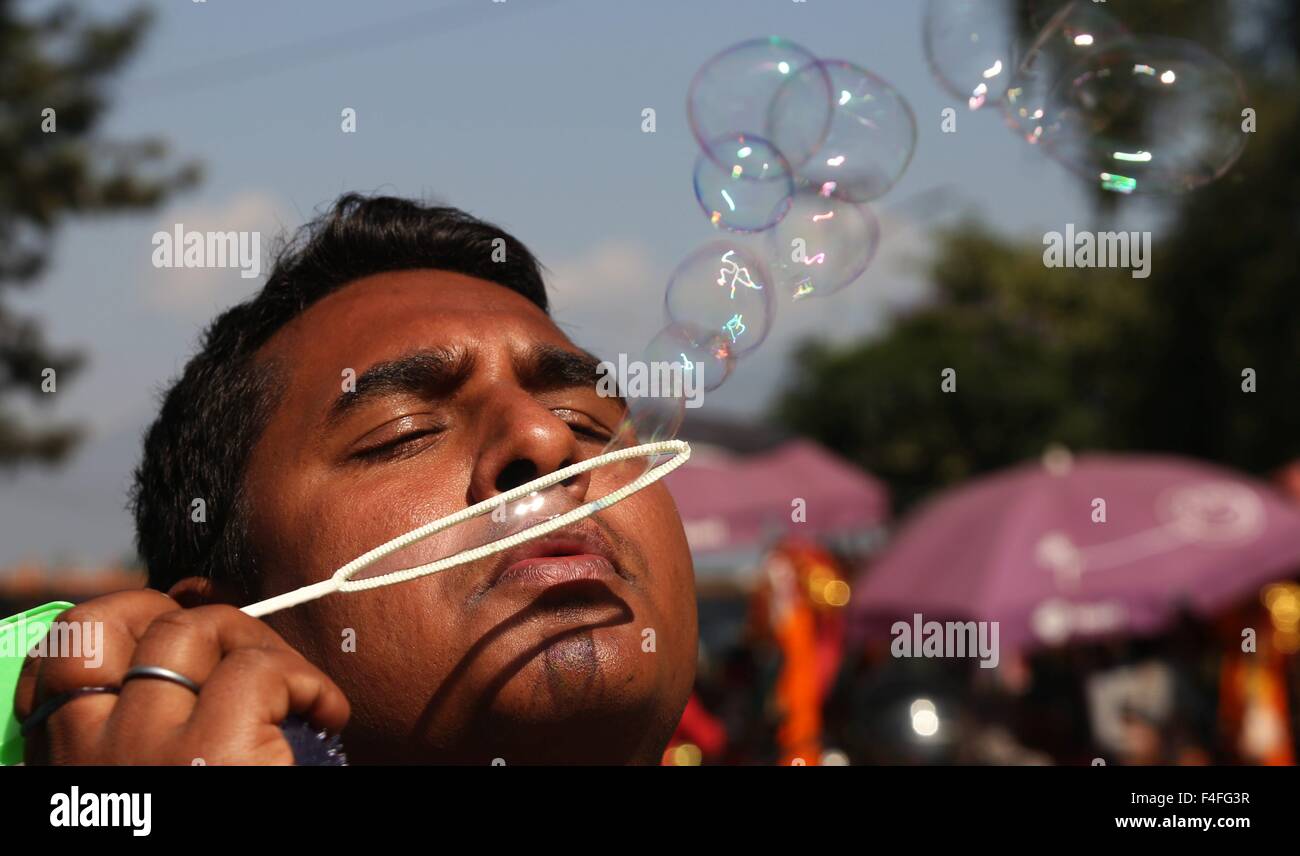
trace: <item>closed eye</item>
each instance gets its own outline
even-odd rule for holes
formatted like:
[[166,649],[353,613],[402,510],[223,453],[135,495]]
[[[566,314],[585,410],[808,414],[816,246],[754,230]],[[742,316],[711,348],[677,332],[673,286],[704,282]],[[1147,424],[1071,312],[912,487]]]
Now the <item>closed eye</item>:
[[612,439],[612,432],[601,424],[581,412],[566,409],[552,411],[563,420],[574,434],[582,438],[606,442]]
[[429,438],[434,437],[445,430],[440,426],[410,431],[384,442],[359,450],[352,455],[353,459],[369,462],[377,462],[401,459],[417,453],[427,446]]

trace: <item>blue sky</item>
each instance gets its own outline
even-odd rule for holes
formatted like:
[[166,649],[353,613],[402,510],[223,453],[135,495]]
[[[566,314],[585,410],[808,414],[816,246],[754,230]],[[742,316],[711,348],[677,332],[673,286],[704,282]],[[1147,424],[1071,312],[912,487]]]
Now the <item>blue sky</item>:
[[[73,460],[59,471],[27,473],[0,488],[0,568],[25,559],[87,563],[112,561],[130,552],[132,529],[124,502],[142,431],[152,417],[157,389],[180,370],[206,320],[259,285],[233,271],[159,271],[150,266],[151,234],[180,222],[193,229],[277,230],[295,227],[344,190],[436,197],[498,223],[524,240],[548,266],[555,316],[578,343],[600,352],[646,341],[661,325],[663,286],[675,263],[714,235],[690,189],[695,148],[683,106],[690,77],[704,60],[730,44],[760,35],[783,34],[824,57],[852,60],[892,82],[911,103],[920,126],[916,153],[902,181],[875,206],[885,225],[881,251],[869,273],[843,293],[780,315],[769,339],[707,403],[712,412],[754,416],[780,386],[792,344],[809,335],[839,340],[878,330],[892,312],[917,300],[926,288],[908,262],[925,256],[927,230],[962,212],[973,212],[998,230],[1037,241],[1045,231],[1088,221],[1089,211],[1072,178],[1011,135],[995,114],[969,114],[931,78],[921,50],[921,3],[914,0],[447,0],[432,2],[171,0],[157,5],[157,26],[115,87],[105,137],[163,136],[177,155],[201,161],[207,173],[201,187],[146,215],[74,221],[61,233],[54,262],[43,281],[16,305],[41,317],[53,342],[85,349],[90,364],[41,415],[80,421],[91,433]],[[947,105],[960,108],[957,134],[940,133],[940,113]],[[357,109],[357,133],[340,132],[340,110]],[[657,109],[657,133],[641,133],[641,110]],[[918,206],[907,201],[936,188],[938,205]],[[97,1],[93,8],[115,14],[129,4]],[[1131,229],[1132,209],[1113,226]]]

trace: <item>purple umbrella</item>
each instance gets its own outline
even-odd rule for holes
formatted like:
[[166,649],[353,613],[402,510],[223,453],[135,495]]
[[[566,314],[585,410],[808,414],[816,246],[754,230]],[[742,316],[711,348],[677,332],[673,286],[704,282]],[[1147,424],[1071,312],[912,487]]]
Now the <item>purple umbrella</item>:
[[912,515],[889,548],[866,570],[854,589],[851,616],[859,635],[881,634],[898,621],[964,619],[998,621],[1001,645],[1016,648],[1119,633],[1138,634],[1157,630],[1184,607],[1204,616],[1256,594],[1262,585],[1300,573],[1300,510],[1268,486],[1225,468],[1169,456],[1087,455],[1071,460],[1067,454],[1042,464],[1026,465],[984,478],[946,493]]
[[665,479],[681,515],[694,554],[764,547],[772,536],[788,532],[813,537],[831,537],[876,529],[889,514],[888,495],[881,482],[808,440],[792,440],[764,454],[737,456],[706,445],[697,445],[690,461]]

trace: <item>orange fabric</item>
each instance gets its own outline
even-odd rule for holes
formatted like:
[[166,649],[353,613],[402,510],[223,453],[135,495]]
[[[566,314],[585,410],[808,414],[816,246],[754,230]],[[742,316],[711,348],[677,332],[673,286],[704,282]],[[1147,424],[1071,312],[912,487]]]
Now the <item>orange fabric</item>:
[[[1220,725],[1227,744],[1244,762],[1273,766],[1289,766],[1295,764],[1294,744],[1290,728],[1285,656],[1271,646],[1266,631],[1260,634],[1257,652],[1242,652],[1237,644],[1233,645],[1224,659],[1220,675]],[[1260,722],[1267,723],[1273,734],[1252,735],[1248,729],[1261,727]]]
[[821,711],[821,688],[819,680],[814,616],[810,607],[802,599],[789,610],[785,618],[775,630],[776,639],[782,651],[784,660],[776,688],[778,704],[785,716],[776,738],[781,751],[781,763],[788,766],[800,757],[806,765],[816,765],[820,755]]

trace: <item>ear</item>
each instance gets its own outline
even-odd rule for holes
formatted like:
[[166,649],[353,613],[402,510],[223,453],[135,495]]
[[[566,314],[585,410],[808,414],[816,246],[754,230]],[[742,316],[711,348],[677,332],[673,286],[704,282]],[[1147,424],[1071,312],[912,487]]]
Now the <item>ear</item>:
[[184,608],[189,608],[212,604],[240,605],[240,601],[230,586],[207,578],[192,576],[176,582],[166,593]]

